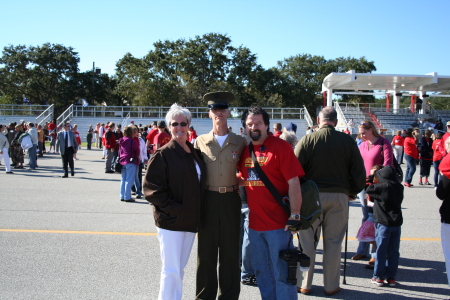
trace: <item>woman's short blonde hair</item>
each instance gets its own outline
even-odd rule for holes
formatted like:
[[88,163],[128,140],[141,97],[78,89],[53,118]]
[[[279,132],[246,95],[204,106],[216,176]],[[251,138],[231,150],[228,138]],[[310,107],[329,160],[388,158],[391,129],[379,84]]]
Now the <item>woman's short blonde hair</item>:
[[361,122],[358,127],[361,128],[363,128],[367,130],[372,129],[372,131],[375,137],[380,137],[380,135],[376,126],[375,123],[369,120],[365,120]]
[[188,125],[188,127],[191,123],[191,121],[192,117],[190,112],[188,109],[184,108],[176,103],[174,103],[170,108],[166,115],[165,120],[166,118],[166,125],[167,123],[170,127],[174,117],[179,116],[183,116],[186,118]]

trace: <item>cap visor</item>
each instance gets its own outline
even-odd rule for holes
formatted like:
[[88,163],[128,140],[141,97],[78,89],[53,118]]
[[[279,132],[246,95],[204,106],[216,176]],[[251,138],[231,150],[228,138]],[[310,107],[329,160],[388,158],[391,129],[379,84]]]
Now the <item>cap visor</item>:
[[229,105],[225,104],[212,104],[208,105],[208,108],[213,109],[225,109],[229,108]]

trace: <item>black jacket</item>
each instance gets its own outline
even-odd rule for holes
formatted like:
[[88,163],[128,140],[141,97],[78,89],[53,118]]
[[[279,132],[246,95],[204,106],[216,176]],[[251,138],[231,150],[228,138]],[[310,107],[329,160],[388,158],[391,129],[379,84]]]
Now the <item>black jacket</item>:
[[439,199],[443,200],[443,202],[439,210],[441,217],[441,222],[444,223],[450,224],[450,179],[445,176],[441,176],[441,180],[440,180],[436,191],[436,195]]
[[419,143],[420,147],[419,155],[420,153],[420,158],[430,160],[433,158],[433,152],[432,147],[433,141],[430,137],[427,142],[427,138],[424,136],[420,139]]
[[[190,149],[191,153],[187,153],[176,141],[172,140],[170,142],[159,149],[151,158],[147,167],[144,184],[144,191],[145,199],[150,202],[153,206],[154,217],[156,226],[168,230],[178,231],[197,232],[200,226],[201,216],[201,205],[204,195],[204,190],[206,187],[206,169],[201,157],[200,151],[196,149],[188,142],[186,143]],[[201,171],[201,177],[199,181],[194,161],[194,158],[197,163]]]
[[380,223],[385,226],[401,226],[403,222],[401,207],[401,204],[403,200],[403,192],[404,188],[398,179],[394,168],[390,166],[386,166],[374,173],[380,183],[366,187],[366,192],[374,202],[374,223]]

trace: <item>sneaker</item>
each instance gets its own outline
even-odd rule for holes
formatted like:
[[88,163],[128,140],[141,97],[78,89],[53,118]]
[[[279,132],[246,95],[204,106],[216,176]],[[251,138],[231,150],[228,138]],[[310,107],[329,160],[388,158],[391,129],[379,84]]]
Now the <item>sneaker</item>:
[[421,181],[417,184],[422,185],[423,185],[423,183]]
[[378,287],[382,287],[384,284],[384,280],[380,278],[372,278],[371,281],[372,283],[377,285]]
[[253,275],[249,277],[242,280],[242,284],[247,285],[253,286],[257,286],[257,281],[255,275]]
[[423,184],[427,185],[431,185],[432,184],[428,181],[427,181]]
[[396,286],[396,282],[395,279],[386,279],[386,283],[391,287],[395,287]]

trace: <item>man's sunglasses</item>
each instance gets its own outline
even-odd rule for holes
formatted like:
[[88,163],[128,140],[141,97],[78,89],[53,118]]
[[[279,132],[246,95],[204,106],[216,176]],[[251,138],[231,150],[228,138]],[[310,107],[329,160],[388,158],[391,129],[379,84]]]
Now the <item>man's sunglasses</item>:
[[185,122],[177,123],[179,122],[175,122],[170,125],[173,127],[178,127],[176,126],[186,127],[188,124]]

